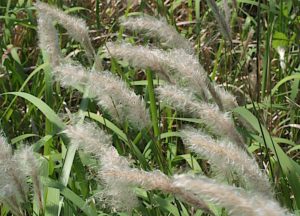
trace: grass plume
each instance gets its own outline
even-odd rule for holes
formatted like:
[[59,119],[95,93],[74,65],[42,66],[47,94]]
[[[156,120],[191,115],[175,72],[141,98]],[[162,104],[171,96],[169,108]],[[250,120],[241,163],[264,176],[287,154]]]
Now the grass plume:
[[90,60],[94,59],[95,53],[95,51],[91,43],[88,31],[90,31],[89,30],[86,23],[83,19],[68,15],[62,11],[54,7],[42,2],[38,1],[37,1],[35,5],[40,15],[39,16],[44,18],[42,19],[49,19],[57,22],[61,25],[67,30],[69,35],[81,44],[85,50]]
[[107,43],[108,53],[113,57],[118,59],[122,59],[127,61],[135,67],[146,69],[150,68],[164,79],[170,83],[188,87],[195,92],[198,92],[202,97],[207,98],[206,87],[206,74],[203,68],[193,56],[180,49],[177,49],[169,51],[164,51],[159,49],[149,48],[141,46],[135,46],[125,43]]
[[38,18],[38,28],[39,42],[39,46],[40,48],[45,50],[48,55],[49,61],[51,65],[51,66],[59,64],[61,60],[62,56],[59,46],[57,34],[57,32],[55,28],[51,19],[50,19],[46,16],[40,14]]
[[0,156],[0,171],[1,175],[0,182],[0,201],[8,205],[13,212],[17,215],[23,215],[22,204],[27,201],[27,195],[28,189],[26,184],[26,180],[24,171],[20,167],[20,160],[14,158],[12,152],[11,146],[8,143],[5,137],[4,137],[1,132],[0,137],[0,147],[1,151]]
[[[232,106],[235,102],[234,96],[228,97],[231,95],[224,90],[222,91],[210,82],[204,69],[195,56],[187,53],[181,49],[176,49],[168,51],[140,46],[135,46],[125,43],[107,43],[108,52],[112,57],[125,60],[134,66],[139,68],[146,69],[150,68],[164,79],[171,83],[188,88],[205,100],[207,100],[210,94],[213,99],[220,109],[220,110],[229,109],[228,104]],[[226,107],[225,108],[221,97],[226,94],[227,98],[224,101]]]
[[174,186],[172,179],[159,171],[154,171],[148,172],[134,168],[131,168],[130,162],[125,158],[119,155],[115,148],[111,146],[111,137],[97,127],[93,124],[89,123],[85,123],[85,124],[73,126],[69,126],[65,132],[71,140],[71,143],[77,145],[85,151],[94,155],[100,161],[101,167],[98,174],[98,178],[104,183],[105,187],[104,191],[101,192],[99,196],[114,209],[131,211],[135,207],[138,205],[137,199],[133,192],[135,187],[141,187],[147,190],[160,190],[163,192],[173,194],[201,209],[212,214],[207,205],[200,199]]
[[234,95],[227,91],[222,87],[221,87],[214,85],[214,88],[216,93],[220,99],[223,107],[224,109],[224,111],[228,111],[229,113],[231,111],[238,106],[236,99],[236,97]]
[[175,86],[165,85],[157,88],[158,97],[161,101],[170,106],[180,111],[191,115],[194,117],[199,118],[216,134],[225,138],[228,138],[243,148],[245,148],[243,140],[235,128],[234,124],[228,113],[221,112],[217,106],[201,101],[197,101],[193,94],[179,88]]
[[273,197],[271,186],[267,177],[260,169],[257,164],[255,160],[248,155],[244,150],[232,143],[228,141],[224,140],[215,140],[201,131],[189,127],[181,131],[183,136],[184,144],[189,147],[189,149],[203,156],[210,161],[211,161],[215,168],[222,172],[226,173],[231,172],[238,172],[239,178],[246,182],[246,187],[255,192],[257,192],[269,197]]
[[207,178],[208,177],[200,176],[195,177],[183,174],[183,175],[174,176],[175,180],[175,185],[198,196],[209,200],[229,210],[229,214],[233,216],[241,216],[239,215],[248,216],[285,216],[290,215],[285,209],[281,208],[277,202],[259,194],[253,193],[248,193],[245,191],[232,186],[224,185]]
[[156,38],[161,41],[164,45],[168,47],[180,49],[184,49],[187,53],[193,53],[193,49],[191,43],[177,32],[175,28],[169,25],[168,24],[165,19],[161,18],[162,19],[157,19],[151,16],[147,15],[142,15],[144,16],[136,16],[128,17],[120,19],[120,24],[127,29],[133,31],[144,32],[147,36]]
[[[216,0],[206,0],[206,1],[211,9],[214,15],[216,20],[217,20],[219,27],[219,28],[225,39],[226,39],[231,42],[232,38],[231,35],[231,31],[229,23],[229,17],[230,12],[228,12],[229,7],[224,7],[225,13],[226,16],[223,15],[217,5],[215,1]],[[225,5],[227,1],[225,1],[224,3]]]
[[33,185],[33,188],[36,195],[39,207],[39,208],[42,212],[44,209],[43,202],[44,204],[43,197],[43,193],[41,181],[40,182],[39,164],[38,160],[35,157],[32,148],[28,147],[24,147],[14,155],[16,160],[23,160],[22,167],[26,175],[31,177]]
[[75,87],[79,85],[83,85],[89,88],[90,96],[97,99],[99,105],[103,107],[107,111],[108,111],[115,120],[120,123],[130,122],[134,128],[145,128],[151,125],[150,120],[149,113],[142,98],[134,93],[127,85],[127,84],[118,77],[110,72],[106,71],[99,73],[93,70],[90,72],[82,66],[78,65],[66,64],[62,64],[55,68],[58,74],[56,77],[61,80],[64,86],[70,86]]
[[122,181],[114,176],[109,175],[105,175],[105,172],[109,172],[109,170],[124,170],[130,170],[130,163],[126,159],[119,156],[115,148],[111,146],[112,142],[111,137],[102,130],[96,127],[95,124],[88,123],[80,124],[73,126],[69,126],[65,131],[66,135],[71,139],[71,143],[77,146],[87,152],[92,154],[99,160],[101,165],[101,169],[98,174],[98,178],[102,180],[101,184],[105,184],[105,189],[100,193],[97,196],[114,210],[123,210],[130,211],[134,208],[138,206],[138,201],[136,196],[129,183],[125,181]]
[[[90,216],[116,214],[129,214],[150,216],[167,215],[289,215],[273,198],[274,194],[281,204],[297,212],[300,206],[299,182],[297,178],[300,172],[297,126],[299,122],[298,100],[297,47],[297,18],[297,7],[284,1],[276,7],[273,1],[253,5],[225,0],[207,0],[210,5],[202,1],[135,1],[133,6],[120,1],[97,1],[83,1],[76,7],[74,1],[51,1],[49,5],[34,1],[7,1],[0,10],[3,15],[0,24],[2,66],[0,66],[0,120],[12,141],[8,143],[4,136],[0,136],[0,198],[2,215],[86,215]],[[182,173],[200,173],[219,179],[216,181],[200,176],[172,175]],[[241,106],[232,94],[215,82],[226,82],[226,86],[235,91]],[[141,10],[165,17],[157,19],[146,15],[137,16]],[[224,40],[218,40],[221,34],[214,27],[214,16],[218,20]],[[121,42],[107,43],[107,53],[103,47],[92,48],[92,42],[98,46],[115,39]],[[31,147],[22,147],[23,140],[37,142]],[[153,79],[152,72],[156,72],[157,76],[167,81],[168,85],[158,79]],[[118,17],[123,17],[120,28],[116,33]],[[70,118],[59,119],[60,113],[66,112]],[[263,165],[258,164],[250,152],[257,155]],[[103,69],[100,61],[103,56],[106,68],[112,73]],[[36,28],[39,39],[39,49],[35,47],[36,43]],[[85,123],[87,117],[98,124]],[[184,125],[192,123],[196,128],[189,128]],[[211,75],[203,69],[213,69]],[[233,4],[234,10],[231,17],[230,8]],[[166,22],[171,22],[177,26],[169,26]],[[43,157],[43,167],[38,163]],[[86,17],[87,23],[78,17]],[[59,83],[51,82],[54,77]]]

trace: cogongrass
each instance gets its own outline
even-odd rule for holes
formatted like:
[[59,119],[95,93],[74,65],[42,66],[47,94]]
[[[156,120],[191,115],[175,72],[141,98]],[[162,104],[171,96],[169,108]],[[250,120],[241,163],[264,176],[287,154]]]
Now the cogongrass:
[[[48,20],[47,22],[52,22],[56,21],[57,22],[65,28],[68,32],[69,36],[70,36],[80,43],[84,48],[90,60],[92,60],[93,59],[95,55],[95,51],[91,43],[86,22],[83,19],[72,16],[66,14],[62,11],[45,3],[38,1],[37,1],[35,5],[39,13],[39,19],[42,19],[43,21]],[[39,25],[43,24],[44,23],[39,23]],[[41,25],[40,27],[45,30]]]
[[156,89],[158,97],[161,101],[177,110],[190,115],[193,117],[200,118],[203,122],[205,124],[210,127],[214,134],[230,139],[238,145],[244,148],[244,141],[235,128],[232,118],[230,118],[230,114],[222,112],[216,105],[208,103],[204,101],[198,101],[197,99],[193,94],[188,92],[187,90],[181,89],[173,85],[164,85],[166,86],[161,86]]
[[28,147],[23,147],[22,149],[17,152],[16,152],[14,156],[15,160],[19,160],[22,161],[21,167],[26,176],[30,176],[32,180],[33,187],[33,191],[35,192],[40,210],[43,211],[44,207],[43,200],[43,191],[41,183],[40,178],[39,168],[40,166],[38,161],[34,155],[32,148]]
[[199,95],[205,99],[207,98],[206,75],[203,68],[199,64],[197,60],[191,55],[186,53],[183,49],[177,49],[169,51],[165,51],[160,49],[156,49],[139,46],[135,46],[125,43],[106,43],[108,53],[113,57],[118,59],[122,59],[127,61],[134,66],[140,68],[145,69],[150,68],[154,71],[158,73],[162,79],[164,79],[173,84],[177,84],[181,86],[186,86],[191,90],[201,94]]
[[258,192],[264,195],[264,196],[273,197],[272,188],[265,173],[262,172],[253,158],[248,155],[244,150],[235,144],[227,140],[217,140],[213,139],[209,136],[201,131],[191,127],[187,127],[181,131],[183,140],[185,145],[190,149],[195,152],[201,155],[211,161],[215,169],[224,174],[232,172],[237,172],[240,179],[246,182],[246,187],[251,190]]
[[25,147],[13,154],[12,149],[3,135],[1,133],[0,138],[0,171],[1,175],[0,182],[0,202],[6,204],[15,215],[27,215],[24,211],[23,206],[29,199],[29,186],[28,188],[26,177],[31,177],[33,184],[34,193],[36,193],[40,210],[43,211],[43,201],[41,184],[39,178],[39,165],[33,154],[32,149]]
[[[107,134],[92,124],[86,123],[81,125],[69,126],[65,132],[74,144],[78,145],[87,152],[93,154],[100,162],[100,167],[98,173],[98,180],[106,187],[98,196],[111,207],[116,210],[125,210],[130,211],[139,204],[133,192],[134,187],[141,187],[147,190],[160,190],[163,192],[172,194],[214,216],[214,214],[203,200],[204,199],[211,201],[221,206],[226,207],[229,211],[230,215],[243,215],[247,216],[266,215],[274,215],[283,216],[288,214],[271,196],[261,193],[261,191],[256,192],[255,188],[252,188],[251,192],[232,186],[225,185],[202,176],[179,175],[173,177],[169,177],[159,171],[154,171],[148,172],[135,168],[131,168],[130,162],[123,157],[119,156],[115,148],[111,146],[111,140]],[[256,166],[255,168],[255,162],[247,157],[244,153],[232,156],[236,152],[227,153],[224,145],[220,147],[218,155],[214,154],[218,144],[207,143],[212,146],[212,157],[224,157],[224,160],[228,160],[227,164],[243,162],[245,166],[254,166],[254,170],[250,167],[245,169],[244,174],[252,180],[257,180],[257,184],[263,183],[264,178]],[[199,135],[195,132],[195,134],[189,135],[189,130],[182,132],[192,140],[195,140],[194,136],[198,136],[196,142],[199,140]],[[196,144],[192,144],[192,148],[203,152]],[[240,169],[237,164],[237,167],[230,165],[234,168]],[[245,159],[238,159],[244,155]],[[260,185],[262,189],[265,185]],[[246,173],[249,171],[255,173]]]
[[217,5],[215,0],[206,0],[206,1],[210,7],[216,19],[221,33],[223,34],[224,38],[231,42],[232,38],[231,36],[230,21],[230,14],[229,7],[227,1],[228,0],[223,0],[223,2],[224,16],[223,14]]
[[156,38],[164,45],[168,47],[180,49],[184,49],[188,53],[192,54],[193,52],[192,44],[177,32],[176,29],[169,25],[163,18],[159,19],[144,14],[143,16],[138,16],[124,17],[120,19],[120,24],[127,29],[131,31],[135,31],[145,33],[147,36]]
[[124,123],[127,121],[136,129],[148,127],[151,123],[149,113],[142,98],[137,95],[129,88],[125,82],[115,75],[108,71],[103,71],[99,73],[94,70],[89,72],[83,67],[79,65],[66,64],[62,64],[59,66],[54,66],[56,79],[60,81],[62,85],[67,87],[72,86],[72,87],[81,86],[88,88],[90,97],[95,98],[100,106],[104,108],[118,123]]
[[175,180],[175,185],[182,188],[187,191],[193,193],[198,196],[209,200],[215,203],[228,209],[230,215],[237,216],[243,215],[244,216],[285,216],[290,215],[285,209],[281,208],[279,204],[275,201],[269,198],[256,193],[251,193],[247,192],[242,189],[231,186],[225,185],[215,181],[203,176],[191,176],[183,174],[183,175],[174,176]]
[[[100,69],[99,65],[96,69],[89,70],[78,64],[70,60],[62,58],[60,54],[61,52],[58,48],[56,37],[57,32],[51,21],[57,21],[67,29],[70,35],[80,42],[90,55],[95,53],[93,49],[89,48],[91,45],[88,35],[88,29],[85,23],[82,19],[77,18],[67,15],[55,8],[51,7],[44,3],[38,2],[36,6],[40,14],[39,17],[39,27],[40,47],[49,51],[48,55],[56,57],[50,57],[50,63],[53,70],[53,74],[55,79],[61,82],[62,86],[67,87],[81,87],[80,90],[84,91],[88,89],[90,96],[97,99],[99,105],[103,107],[118,122],[123,124],[127,121],[135,128],[145,128],[151,124],[149,114],[142,99],[127,87],[126,83],[116,76],[109,72],[105,71],[98,73],[96,72]],[[96,67],[97,64],[96,57],[95,61]]]
[[161,172],[159,171],[154,171],[148,172],[134,168],[131,168],[130,162],[125,158],[120,156],[114,147],[111,145],[112,143],[110,136],[98,128],[93,124],[89,123],[85,123],[80,125],[70,126],[64,131],[70,139],[72,143],[78,146],[86,152],[94,155],[99,160],[101,167],[98,172],[98,178],[105,185],[105,189],[98,196],[114,209],[131,211],[135,207],[138,205],[138,201],[133,192],[133,187],[139,186],[147,190],[160,190],[166,193],[170,193],[211,214],[213,214],[205,202],[191,194],[173,185],[173,180]]
[[57,33],[55,28],[53,24],[53,21],[46,16],[40,16],[38,19],[38,30],[39,42],[39,46],[43,48],[48,55],[49,61],[51,65],[58,65],[60,62],[62,54],[61,53],[59,46]]
[[[165,79],[172,84],[176,84],[188,88],[193,92],[201,97],[202,99],[207,101],[211,96],[221,111],[230,109],[234,103],[236,104],[234,97],[225,95],[226,94],[230,95],[228,92],[219,90],[214,84],[210,82],[204,69],[195,56],[187,53],[182,49],[175,49],[167,51],[139,46],[135,46],[125,43],[107,43],[107,52],[113,57],[129,61],[133,66],[144,69],[150,68],[157,73],[164,79]],[[220,96],[226,96],[224,97],[225,102]],[[223,105],[231,105],[226,107]],[[233,100],[230,102],[227,100]]]
[[[253,216],[257,215],[276,216],[289,214],[272,198],[272,191],[266,177],[259,169],[255,161],[245,152],[243,140],[235,128],[232,120],[224,110],[228,111],[237,105],[234,96],[209,81],[205,72],[192,51],[189,43],[173,29],[160,20],[147,16],[143,16],[122,20],[122,25],[131,30],[143,31],[159,39],[172,49],[168,50],[153,49],[125,44],[107,44],[108,50],[112,56],[129,60],[133,65],[143,69],[151,69],[162,74],[164,78],[171,82],[174,86],[159,87],[157,91],[160,99],[184,113],[192,114],[194,117],[201,118],[205,124],[211,128],[215,134],[221,136],[222,140],[212,138],[203,132],[187,128],[181,131],[182,138],[186,146],[218,165],[220,169],[228,169],[243,176],[244,180],[249,183],[250,187],[243,189],[223,184],[203,176],[178,175],[168,176],[160,171],[146,171],[138,169],[126,158],[119,155],[117,151],[112,145],[112,140],[109,135],[92,124],[83,123],[70,126],[64,131],[70,139],[72,145],[76,146],[93,155],[100,162],[97,171],[97,180],[106,187],[97,196],[114,210],[124,210],[131,211],[138,206],[139,201],[134,192],[134,187],[141,187],[147,190],[159,190],[163,192],[172,194],[214,216],[206,201],[226,208],[231,215],[240,215]],[[44,3],[38,2],[36,6],[39,12],[39,27],[40,47],[48,53],[55,78],[60,81],[63,87],[73,87],[88,90],[90,97],[96,98],[100,105],[106,109],[116,121],[124,123],[129,120],[136,129],[150,126],[150,118],[144,101],[137,95],[118,77],[106,71],[96,72],[92,69],[87,69],[79,64],[70,63],[61,56],[56,37],[57,33],[52,22],[56,21],[67,29],[69,34],[84,47],[90,60],[96,56],[88,35],[88,28],[83,20],[67,15],[55,8],[50,7]],[[16,215],[24,215],[20,204],[27,200],[27,191],[23,176],[30,175],[32,179],[40,204],[43,209],[42,193],[38,176],[38,165],[31,151],[25,149],[13,155],[5,139],[1,137],[0,144],[7,154],[0,154],[9,163],[5,163],[0,157],[0,170],[7,175],[1,180],[1,201],[8,205]],[[19,170],[16,166],[19,158],[23,158],[28,169]],[[191,94],[180,90],[181,86],[190,87]],[[221,157],[222,165],[218,164]],[[256,182],[261,186],[255,187]],[[197,95],[202,96],[202,101]],[[16,174],[16,170],[21,173]]]

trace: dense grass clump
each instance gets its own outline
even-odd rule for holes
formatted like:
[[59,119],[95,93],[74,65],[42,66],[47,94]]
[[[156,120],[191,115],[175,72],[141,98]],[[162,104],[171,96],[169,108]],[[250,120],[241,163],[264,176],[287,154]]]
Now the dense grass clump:
[[79,6],[72,2],[44,3],[38,0],[35,4],[25,1],[1,3],[1,49],[2,61],[0,73],[0,121],[2,131],[0,137],[0,209],[2,215],[211,215],[279,216],[299,214],[300,205],[299,124],[299,45],[297,41],[299,19],[297,2],[289,1],[268,2],[206,1],[179,1],[103,2],[98,0],[93,3],[82,1]]

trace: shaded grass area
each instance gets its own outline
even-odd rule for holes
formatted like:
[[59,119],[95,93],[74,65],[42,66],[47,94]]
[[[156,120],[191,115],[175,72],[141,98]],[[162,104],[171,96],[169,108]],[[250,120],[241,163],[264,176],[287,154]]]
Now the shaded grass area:
[[[34,143],[34,148],[40,155],[43,166],[43,182],[46,189],[45,196],[45,215],[79,215],[102,215],[109,214],[110,210],[103,208],[96,208],[97,203],[92,196],[101,190],[93,179],[93,170],[88,167],[94,161],[82,152],[73,152],[74,159],[68,156],[71,151],[67,139],[59,133],[72,119],[69,113],[80,113],[82,118],[91,119],[113,134],[113,143],[121,155],[131,156],[137,166],[147,170],[159,169],[168,174],[180,173],[184,171],[212,175],[208,162],[185,150],[177,132],[186,121],[199,125],[198,119],[184,118],[182,114],[162,105],[155,100],[154,87],[162,82],[149,71],[138,70],[131,67],[125,62],[109,58],[103,51],[104,42],[124,39],[141,44],[158,45],[158,41],[148,38],[142,40],[138,33],[132,36],[118,25],[117,21],[119,17],[143,12],[152,15],[163,17],[187,38],[194,42],[196,52],[201,63],[209,74],[210,78],[232,92],[238,99],[239,107],[233,110],[238,128],[247,141],[249,151],[255,154],[262,169],[266,169],[276,191],[276,197],[284,206],[296,212],[300,207],[299,179],[300,175],[299,154],[299,64],[299,28],[300,22],[298,1],[233,1],[229,4],[230,18],[221,0],[215,5],[209,1],[133,1],[129,3],[112,1],[108,3],[101,1],[48,1],[69,13],[84,18],[88,23],[93,44],[103,62],[105,68],[120,76],[138,93],[144,96],[150,108],[153,126],[149,131],[134,131],[127,125],[115,125],[110,116],[97,107],[95,102],[72,89],[62,89],[58,83],[52,81],[51,71],[38,47],[35,9],[29,1],[7,1],[0,2],[0,18],[1,30],[0,107],[1,127],[16,150],[24,142]],[[171,196],[139,189],[138,194],[143,204],[134,214],[151,215],[201,215],[201,211],[185,204]],[[59,26],[59,42],[64,54],[73,58],[88,66],[89,62],[80,45],[69,39],[64,29]],[[28,210],[40,214],[34,200]],[[227,17],[230,28],[224,30],[227,24],[221,21]],[[4,205],[1,210],[5,216],[9,212]],[[224,210],[214,207],[220,216]],[[114,213],[122,216],[127,213]],[[246,124],[250,127],[241,127]]]

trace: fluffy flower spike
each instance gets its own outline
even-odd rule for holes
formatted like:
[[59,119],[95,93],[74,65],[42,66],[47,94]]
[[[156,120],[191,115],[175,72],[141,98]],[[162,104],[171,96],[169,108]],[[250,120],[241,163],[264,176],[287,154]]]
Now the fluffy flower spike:
[[203,156],[210,161],[221,172],[228,173],[234,171],[238,173],[240,178],[245,182],[247,187],[251,190],[262,194],[269,197],[273,197],[272,190],[270,184],[266,175],[260,169],[257,164],[255,160],[248,155],[244,150],[232,143],[228,141],[224,140],[215,140],[210,137],[199,130],[194,129],[189,127],[181,131],[183,138],[184,144],[190,148],[193,151]]
[[89,58],[89,59],[93,59],[95,55],[95,52],[90,40],[88,32],[88,28],[85,21],[83,19],[72,16],[66,14],[62,11],[45,3],[38,1],[37,1],[35,5],[40,15],[39,16],[44,18],[42,19],[49,19],[53,21],[56,21],[65,28],[68,32],[68,34],[81,44],[86,51]]
[[142,69],[146,69],[150,68],[160,76],[164,79],[173,84],[176,84],[180,86],[184,86],[188,88],[192,91],[200,94],[200,97],[207,98],[207,75],[202,67],[194,57],[193,55],[187,54],[184,50],[180,49],[165,51],[158,49],[149,48],[141,46],[135,46],[125,43],[107,43],[108,52],[111,56],[116,58],[125,60],[134,66]]
[[133,31],[145,32],[148,36],[157,38],[168,47],[175,48],[183,49],[187,52],[189,53],[193,53],[193,51],[191,43],[178,33],[175,28],[169,25],[168,24],[165,19],[161,18],[162,19],[157,19],[153,17],[147,15],[143,15],[143,16],[132,17],[128,17],[120,19],[121,23],[121,25],[130,30]]
[[65,132],[71,140],[71,143],[76,145],[83,149],[83,150],[96,156],[100,162],[101,167],[98,173],[98,177],[105,186],[105,188],[102,192],[98,194],[99,198],[101,199],[111,207],[116,210],[123,210],[130,211],[138,205],[138,201],[136,196],[133,191],[134,187],[141,187],[147,190],[160,190],[164,192],[173,194],[201,209],[212,214],[207,205],[201,199],[197,198],[192,194],[188,193],[173,185],[173,180],[159,171],[147,172],[135,168],[131,168],[130,162],[125,158],[120,156],[116,150],[111,144],[111,138],[104,131],[97,129],[95,125],[90,123],[84,123],[84,124],[73,126],[69,126]]
[[35,158],[33,150],[31,147],[23,147],[21,150],[14,155],[15,160],[19,160],[23,161],[22,166],[23,169],[27,176],[30,176],[32,180],[34,191],[35,192],[40,210],[44,210],[43,203],[43,194],[42,185],[40,179],[40,170],[39,172],[40,166],[39,161]]
[[56,68],[56,78],[61,80],[64,86],[70,86],[75,87],[78,85],[83,85],[88,87],[91,97],[96,98],[99,105],[106,109],[115,120],[120,123],[123,123],[128,120],[128,121],[133,127],[137,129],[141,128],[145,128],[150,125],[150,118],[148,110],[146,108],[144,101],[130,89],[125,82],[115,75],[110,72],[106,71],[101,73],[95,71],[89,72],[83,67],[79,65],[62,64]]
[[16,215],[23,215],[22,209],[22,205],[27,199],[27,193],[28,189],[26,184],[26,180],[24,170],[20,168],[20,160],[16,160],[13,158],[12,149],[8,143],[6,139],[0,131],[0,171],[1,175],[0,182],[0,202],[7,204],[12,212]]
[[184,112],[202,120],[215,134],[229,139],[235,143],[245,149],[243,140],[239,134],[236,130],[232,120],[229,116],[229,113],[221,112],[217,106],[201,101],[198,102],[196,98],[190,93],[186,91],[175,86],[169,85],[157,87],[158,98],[163,102],[179,111]]
[[45,49],[48,55],[50,64],[51,66],[60,64],[61,59],[62,55],[60,50],[58,41],[57,32],[52,22],[52,20],[45,16],[40,15],[38,18],[38,28],[39,42],[39,46],[41,49]]
[[279,204],[273,200],[261,195],[262,194],[248,193],[241,189],[226,185],[223,185],[205,177],[195,177],[187,175],[179,175],[175,177],[174,184],[180,188],[187,191],[191,192],[197,196],[202,197],[220,205],[224,207],[229,210],[229,214],[233,216],[285,216],[290,215],[285,209],[281,208]]

